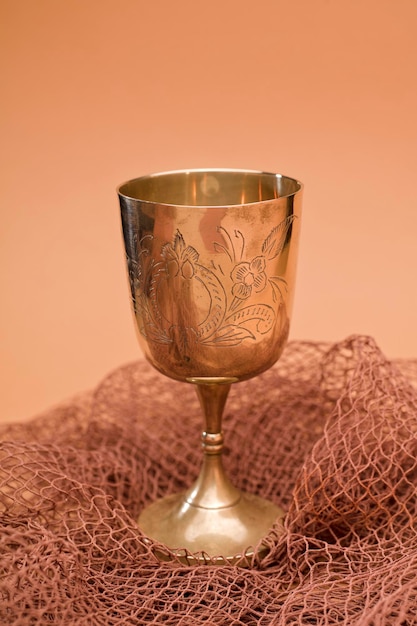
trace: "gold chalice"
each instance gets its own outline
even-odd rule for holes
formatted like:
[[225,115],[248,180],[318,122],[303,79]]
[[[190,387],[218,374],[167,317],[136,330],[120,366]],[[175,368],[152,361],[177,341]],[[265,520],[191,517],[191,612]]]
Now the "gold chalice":
[[273,525],[283,517],[283,511],[270,502],[252,494],[241,492],[231,484],[222,466],[222,415],[231,384],[256,376],[271,367],[279,358],[287,340],[295,276],[301,204],[302,186],[297,180],[277,174],[242,170],[209,169],[170,172],[141,177],[122,184],[118,190],[132,300],[140,344],[148,361],[165,376],[195,385],[205,418],[205,428],[202,434],[203,459],[201,472],[196,482],[184,493],[169,495],[145,508],[139,519],[139,526],[147,536],[164,544],[179,555],[186,553],[186,562],[237,563],[250,547],[262,551],[262,540]]

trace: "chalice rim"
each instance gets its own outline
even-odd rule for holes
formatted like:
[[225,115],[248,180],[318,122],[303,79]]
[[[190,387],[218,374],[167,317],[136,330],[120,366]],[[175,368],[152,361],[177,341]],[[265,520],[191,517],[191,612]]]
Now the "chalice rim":
[[[123,182],[116,187],[117,194],[121,197],[129,201],[139,202],[150,205],[157,205],[163,207],[170,207],[193,208],[203,210],[213,208],[222,208],[245,207],[256,206],[260,204],[271,203],[275,202],[279,199],[293,197],[303,191],[304,184],[297,178],[280,173],[276,173],[265,170],[250,169],[242,168],[206,168],[202,168],[178,169],[155,172],[128,179]],[[151,200],[127,193],[123,188],[137,184],[143,181],[165,177],[182,175],[203,174],[234,174],[251,175],[261,177],[266,177],[289,181],[294,184],[295,189],[288,193],[284,193],[277,196],[248,202],[244,202],[220,204],[202,204],[174,203],[163,201]]]

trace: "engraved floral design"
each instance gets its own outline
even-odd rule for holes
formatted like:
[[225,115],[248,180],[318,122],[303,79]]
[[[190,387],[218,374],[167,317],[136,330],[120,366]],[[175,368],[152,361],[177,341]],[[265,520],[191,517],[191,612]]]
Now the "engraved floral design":
[[[154,245],[159,246],[153,235],[146,235],[138,243],[138,273],[136,302],[140,332],[150,341],[161,344],[175,344],[185,359],[196,346],[235,346],[246,340],[256,340],[258,336],[268,334],[277,323],[277,316],[285,315],[285,301],[282,289],[286,290],[287,286],[284,276],[276,276],[269,263],[278,257],[284,249],[291,226],[296,216],[292,215],[287,217],[274,227],[260,246],[259,252],[251,258],[247,257],[245,236],[238,230],[230,231],[219,225],[217,231],[220,237],[212,244],[217,254],[210,263],[202,264],[197,248],[187,244],[182,233],[178,229],[171,242],[163,242],[155,256]],[[224,278],[228,276],[231,280],[231,286]],[[269,290],[269,295],[261,296],[265,290]]]
[[234,267],[230,275],[233,281],[232,294],[240,300],[246,300],[252,295],[252,291],[256,293],[263,291],[267,284],[267,275],[265,271],[266,261],[264,256],[258,256],[249,262],[240,262]]

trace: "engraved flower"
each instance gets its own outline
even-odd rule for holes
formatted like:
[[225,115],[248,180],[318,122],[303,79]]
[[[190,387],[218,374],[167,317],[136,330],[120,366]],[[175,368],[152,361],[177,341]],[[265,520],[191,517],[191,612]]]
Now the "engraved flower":
[[170,276],[177,276],[179,275],[186,279],[191,279],[194,275],[195,270],[194,265],[198,260],[199,256],[198,252],[191,246],[187,246],[181,233],[177,232],[173,244],[170,243],[166,244],[162,247],[161,254],[165,259],[167,264],[167,269]]
[[266,261],[264,256],[259,256],[254,258],[251,262],[240,262],[234,267],[230,275],[234,284],[232,290],[232,295],[241,300],[245,300],[251,296],[252,291],[256,293],[260,292],[266,287],[267,281],[267,276],[265,271]]

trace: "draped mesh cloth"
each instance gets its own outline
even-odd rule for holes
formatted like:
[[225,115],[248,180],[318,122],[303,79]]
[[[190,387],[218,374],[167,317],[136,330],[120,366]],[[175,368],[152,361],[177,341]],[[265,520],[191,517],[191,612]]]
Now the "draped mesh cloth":
[[270,550],[266,557],[247,557],[244,567],[183,564],[174,557],[167,561],[158,560],[159,552],[168,549],[144,538],[136,522],[142,508],[157,498],[187,488],[198,473],[201,462],[199,438],[203,420],[193,386],[168,380],[142,360],[119,368],[102,381],[94,391],[79,396],[29,422],[1,427],[0,483],[0,624],[116,625],[121,624],[305,625],[417,625],[417,361],[388,361],[370,337],[353,336],[335,345],[290,341],[279,363],[260,377],[232,386],[224,417],[226,470],[236,486],[274,501],[287,511],[283,531],[274,526],[265,540]]

